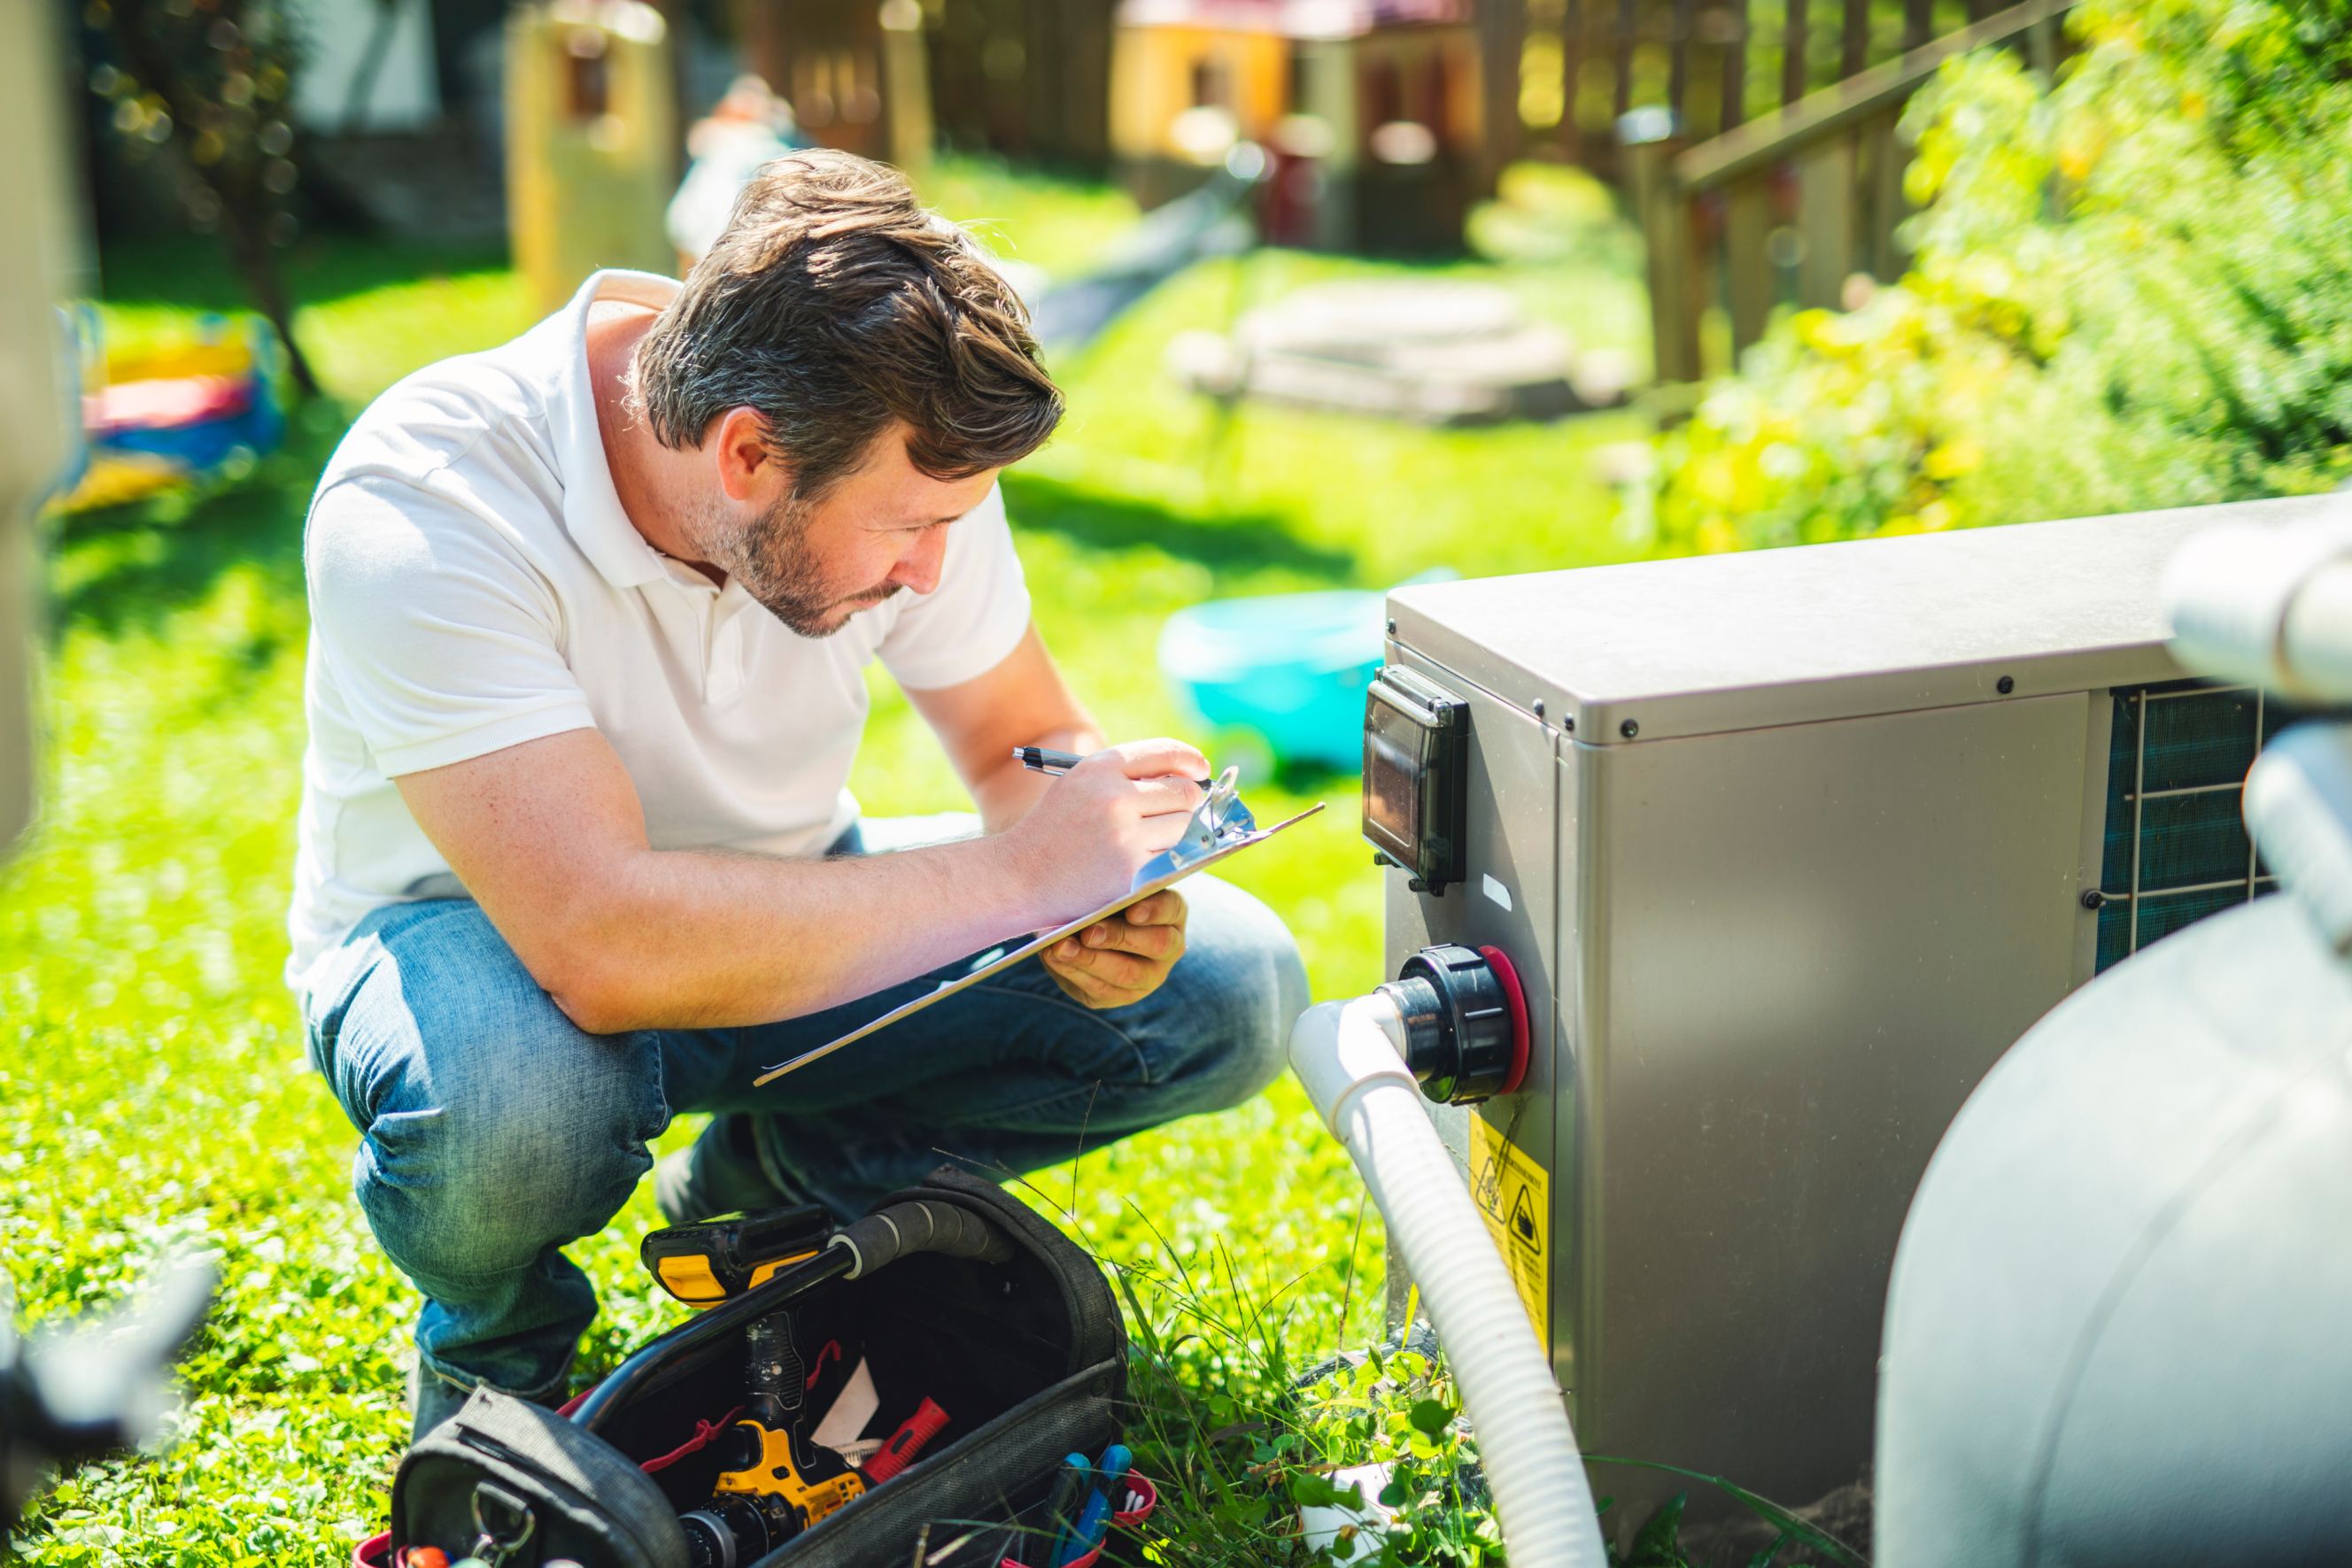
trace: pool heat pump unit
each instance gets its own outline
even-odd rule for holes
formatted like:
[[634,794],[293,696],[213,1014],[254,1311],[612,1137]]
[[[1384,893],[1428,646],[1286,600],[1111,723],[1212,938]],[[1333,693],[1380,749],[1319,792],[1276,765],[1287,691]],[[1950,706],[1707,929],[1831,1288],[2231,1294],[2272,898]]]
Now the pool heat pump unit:
[[[1386,663],[1366,700],[1364,831],[1387,871],[1388,974],[1429,947],[1503,956],[1527,1017],[1524,1067],[1423,1077],[1471,1103],[1431,1108],[1546,1346],[1585,1454],[1675,1464],[1801,1506],[1862,1477],[1869,1461],[1881,1318],[1897,1233],[1930,1153],[1979,1077],[2033,1021],[2097,971],[2197,918],[2271,891],[2239,819],[2239,783],[2282,715],[2260,690],[2188,681],[2169,659],[2158,579],[2186,535],[2221,521],[2302,518],[2326,503],[2286,500],[1411,587],[1391,595]],[[1690,1490],[1695,1514],[1731,1506],[1706,1486],[1595,1458],[1593,1484],[1621,1540],[1673,1490]]]

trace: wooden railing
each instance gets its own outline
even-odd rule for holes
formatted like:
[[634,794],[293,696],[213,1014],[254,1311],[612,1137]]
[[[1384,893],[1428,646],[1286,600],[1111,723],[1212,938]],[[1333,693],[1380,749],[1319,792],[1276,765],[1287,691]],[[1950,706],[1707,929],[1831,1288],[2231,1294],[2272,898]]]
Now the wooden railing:
[[[1558,54],[1559,119],[1550,131],[1517,129],[1507,154],[1562,159],[1614,179],[1622,162],[1616,122],[1635,108],[1662,104],[1690,141],[1720,136],[1759,113],[1795,104],[1817,88],[1852,78],[1878,62],[1921,48],[1942,31],[1979,22],[2000,8],[1999,0],[1481,0],[1481,17]],[[1513,72],[1527,90],[1533,78]]]
[[[1647,244],[1656,373],[1660,382],[1694,382],[1704,375],[1701,325],[1706,311],[1719,297],[1728,318],[1733,358],[1759,338],[1781,291],[1782,262],[1774,255],[1776,231],[1794,255],[1794,298],[1799,306],[1837,308],[1854,273],[1889,281],[1904,269],[1896,226],[1907,214],[1901,183],[1909,152],[1896,131],[1904,105],[1947,61],[1975,48],[2021,41],[2035,69],[2053,72],[2062,43],[2057,22],[2073,0],[2027,0],[1790,102],[1787,107],[1692,145],[1671,110],[1635,110],[1621,121],[1624,182]],[[1801,37],[1803,4],[1790,0],[1791,28]]]

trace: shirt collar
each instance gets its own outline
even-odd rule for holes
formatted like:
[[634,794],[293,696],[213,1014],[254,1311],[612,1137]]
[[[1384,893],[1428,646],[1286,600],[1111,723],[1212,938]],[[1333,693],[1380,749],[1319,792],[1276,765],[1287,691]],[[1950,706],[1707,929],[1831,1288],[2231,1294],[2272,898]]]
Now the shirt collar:
[[574,542],[608,581],[620,588],[634,588],[667,576],[665,563],[631,522],[617,497],[600,431],[586,350],[586,329],[590,307],[600,300],[616,299],[660,309],[668,304],[680,287],[675,280],[643,272],[606,269],[590,276],[561,314],[562,367],[549,403],[551,428],[562,486],[564,526]]

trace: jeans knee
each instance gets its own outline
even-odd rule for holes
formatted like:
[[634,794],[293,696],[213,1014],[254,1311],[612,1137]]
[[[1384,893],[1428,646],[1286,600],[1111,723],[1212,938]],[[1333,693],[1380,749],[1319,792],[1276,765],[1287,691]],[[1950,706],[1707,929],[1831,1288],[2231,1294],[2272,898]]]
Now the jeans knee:
[[[621,1040],[580,1036],[590,1049],[563,1053],[580,1064],[576,1074],[541,1075],[502,1071],[497,1061],[422,1084],[370,1120],[354,1167],[360,1198],[387,1250],[415,1276],[476,1277],[525,1266],[547,1249],[599,1231],[621,1207],[651,1163],[646,1142],[660,1129],[646,1090],[612,1062],[593,1060],[597,1048],[614,1055]],[[520,1050],[542,1060],[551,1055],[546,1037],[510,1034],[472,1043],[476,1051]]]
[[1179,1077],[1191,1111],[1221,1110],[1244,1103],[1262,1092],[1286,1068],[1287,1033],[1307,999],[1307,984],[1296,941],[1278,917],[1255,896],[1205,875],[1189,885],[1188,951],[1170,976],[1181,1001],[1173,1015],[1187,1039]]
[[1246,1026],[1230,1031],[1218,1042],[1222,1049],[1199,1076],[1197,1110],[1211,1111],[1228,1109],[1252,1101],[1279,1077],[1286,1065],[1286,1030],[1258,1027],[1259,1020],[1251,1019]]
[[397,1263],[426,1287],[508,1271],[530,1263],[547,1249],[599,1230],[618,1211],[651,1162],[645,1145],[666,1123],[657,1048],[649,1035],[591,1037],[572,1024],[508,955],[512,970],[485,960],[458,974],[446,965],[406,961],[379,977],[393,994],[361,998],[346,1019],[336,1047],[347,1104],[363,1136],[354,1165],[355,1188],[378,1238]]

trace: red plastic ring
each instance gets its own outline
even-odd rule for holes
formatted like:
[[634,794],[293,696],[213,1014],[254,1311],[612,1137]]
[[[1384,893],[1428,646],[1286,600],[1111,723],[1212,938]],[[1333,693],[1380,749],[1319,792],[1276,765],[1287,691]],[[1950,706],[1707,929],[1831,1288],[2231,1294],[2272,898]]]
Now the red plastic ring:
[[1513,1026],[1511,1070],[1496,1093],[1505,1095],[1518,1091],[1528,1071],[1530,1051],[1530,1031],[1528,1007],[1522,985],[1511,962],[1499,948],[1489,946],[1477,949],[1496,974],[1509,1005]]

